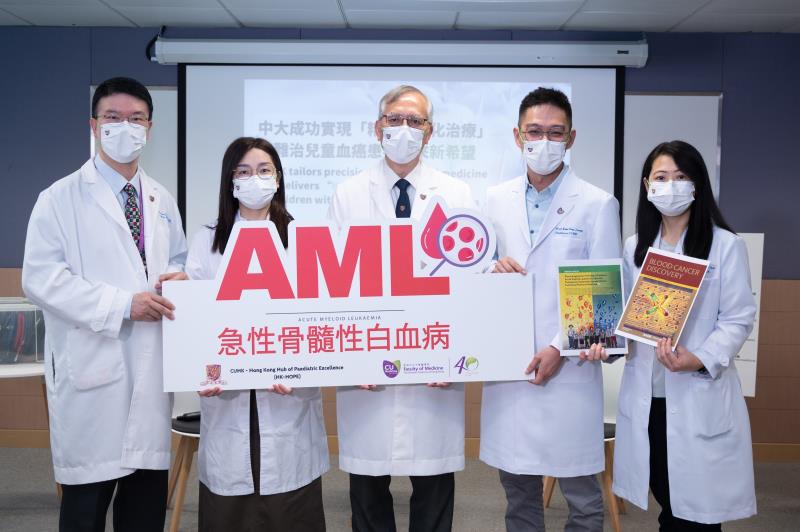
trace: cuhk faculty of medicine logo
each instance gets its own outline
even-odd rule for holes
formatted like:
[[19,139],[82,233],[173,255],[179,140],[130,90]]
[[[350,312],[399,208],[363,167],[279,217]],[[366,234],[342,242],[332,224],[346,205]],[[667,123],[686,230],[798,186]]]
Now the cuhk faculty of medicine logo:
[[390,378],[395,378],[399,374],[400,368],[400,360],[392,361],[384,360],[382,364],[383,364],[383,371],[386,376]]

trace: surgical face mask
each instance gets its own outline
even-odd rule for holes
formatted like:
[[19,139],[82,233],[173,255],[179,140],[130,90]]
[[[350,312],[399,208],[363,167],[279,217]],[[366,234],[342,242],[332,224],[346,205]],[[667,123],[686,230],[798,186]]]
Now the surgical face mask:
[[548,175],[555,172],[564,159],[566,148],[566,142],[560,142],[552,141],[545,138],[535,141],[525,141],[523,147],[523,152],[528,168],[538,175]]
[[233,179],[233,195],[244,206],[251,209],[262,209],[268,205],[274,196],[278,189],[277,181],[274,177],[263,179],[256,176],[252,176],[245,179]]
[[649,181],[647,199],[665,216],[677,216],[685,212],[694,200],[694,194],[695,188],[693,182],[688,180],[674,181]]
[[422,149],[423,145],[424,131],[404,125],[403,126],[383,127],[383,133],[382,146],[385,154],[390,160],[398,164],[404,164],[410,162],[418,156]]
[[147,141],[147,128],[141,125],[132,124],[127,121],[112,123],[105,123],[100,126],[100,140],[102,151],[115,161],[119,163],[128,163],[138,158],[142,151]]

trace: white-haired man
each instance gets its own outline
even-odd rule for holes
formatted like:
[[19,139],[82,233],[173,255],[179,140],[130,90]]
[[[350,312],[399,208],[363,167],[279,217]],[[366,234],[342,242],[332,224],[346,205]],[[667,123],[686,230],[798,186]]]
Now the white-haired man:
[[[410,504],[410,530],[423,532],[452,530],[454,492],[454,471],[464,468],[464,385],[433,383],[427,385],[364,386],[341,388],[337,391],[337,412],[340,468],[350,473],[350,490],[353,530],[391,532],[396,529],[389,485],[393,475],[409,475],[413,488]],[[432,136],[432,104],[425,94],[413,86],[402,85],[391,90],[380,100],[378,118],[375,123],[375,134],[386,155],[378,164],[338,185],[331,202],[329,217],[340,227],[351,221],[403,218],[419,219],[434,196],[440,197],[452,208],[474,208],[469,186],[420,162],[422,150]]]

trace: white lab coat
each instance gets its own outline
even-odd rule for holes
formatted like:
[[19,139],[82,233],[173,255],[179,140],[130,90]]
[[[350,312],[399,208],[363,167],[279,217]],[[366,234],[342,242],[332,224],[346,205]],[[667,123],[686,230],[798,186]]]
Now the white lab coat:
[[[581,363],[577,357],[565,357],[559,371],[543,386],[533,385],[526,381],[485,383],[483,387],[480,459],[490,465],[511,473],[570,477],[594,474],[604,469],[603,385],[600,363]],[[564,260],[617,258],[621,255],[618,201],[608,193],[578,178],[572,171],[568,170],[553,199],[535,242],[531,242],[526,207],[527,176],[517,177],[487,190],[487,211],[498,238],[497,257],[510,256],[534,276],[534,343],[531,347],[530,357],[548,345],[559,345],[559,314],[557,265]]]
[[[366,391],[356,387],[342,387],[337,390],[337,412],[340,468],[347,472],[364,475],[404,475],[423,476],[441,474],[464,469],[464,384],[453,384],[446,388],[432,388],[424,384],[379,386],[376,391]],[[383,173],[384,161],[338,185],[332,199],[329,216],[339,228],[348,223],[395,218],[395,207],[390,192],[392,185]],[[469,187],[463,182],[420,163],[410,218],[419,220],[433,197],[441,197],[450,208],[475,208]]]
[[[295,388],[291,394],[284,396],[265,390],[256,390],[260,435],[260,496],[287,492],[303,487],[319,477],[329,469],[329,457],[319,388]],[[201,433],[198,460],[199,478],[213,493],[226,496],[254,494],[250,455],[250,390],[237,390],[223,392],[217,397],[201,398]],[[215,231],[204,225],[193,238],[186,264],[186,272],[192,280],[214,279],[222,258],[220,253],[211,251]]]
[[[702,523],[715,523],[748,517],[756,514],[750,424],[739,378],[733,359],[751,332],[756,308],[751,288],[746,246],[741,238],[715,226],[709,258],[710,264],[679,342],[702,361],[709,374],[665,372],[668,472],[672,512],[676,517]],[[653,364],[658,364],[653,346],[631,341],[631,350],[625,365],[619,396],[615,447],[613,492],[646,510],[648,502],[650,449],[648,431],[652,389],[651,378]],[[633,260],[636,239],[634,235],[626,241],[624,259],[626,286],[631,289],[639,271]],[[683,248],[682,238],[677,248],[679,254]]]
[[40,194],[31,215],[26,241],[22,280],[25,295],[43,309],[46,324],[45,367],[51,443],[56,482],[67,484],[82,484],[118,478],[140,469],[168,469],[170,462],[171,395],[163,392],[161,322],[132,322],[124,319],[125,307],[134,293],[153,290],[160,274],[182,270],[186,254],[186,243],[177,204],[165,189],[140,171],[148,278],[117,197],[89,159],[80,170],[54,183]]

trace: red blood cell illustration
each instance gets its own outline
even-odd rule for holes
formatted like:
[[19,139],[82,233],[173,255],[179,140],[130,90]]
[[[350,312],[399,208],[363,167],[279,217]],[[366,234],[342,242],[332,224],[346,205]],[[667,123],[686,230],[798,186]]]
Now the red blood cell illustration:
[[467,243],[471,242],[475,236],[475,231],[470,227],[462,227],[459,232],[459,237],[462,242]]
[[487,254],[488,238],[487,230],[479,220],[469,215],[454,215],[445,221],[438,237],[439,249],[442,255],[443,261],[455,266],[469,266],[481,260]]
[[474,253],[472,249],[465,247],[460,249],[458,253],[458,259],[462,262],[466,262],[471,261],[474,257]]

